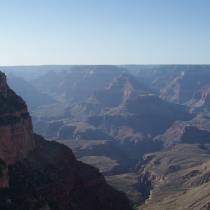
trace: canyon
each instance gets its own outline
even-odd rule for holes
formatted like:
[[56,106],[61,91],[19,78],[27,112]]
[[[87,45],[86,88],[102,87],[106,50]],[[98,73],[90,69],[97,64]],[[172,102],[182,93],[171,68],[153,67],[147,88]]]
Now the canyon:
[[0,129],[0,184],[0,209],[70,209],[74,210],[85,209],[132,209],[129,202],[124,193],[119,192],[112,187],[108,185],[104,177],[97,168],[78,161],[77,161],[70,148],[64,145],[54,141],[47,141],[42,137],[33,133],[31,118],[28,112],[26,103],[22,98],[18,96],[7,85],[5,73],[0,72],[0,110],[1,114]]
[[[29,110],[31,115],[35,133],[43,136],[55,145],[61,143],[72,149],[77,160],[98,168],[108,183],[118,190],[123,191],[130,201],[131,205],[137,206],[141,209],[164,209],[164,204],[169,209],[182,209],[182,202],[192,196],[192,191],[196,194],[204,190],[204,196],[194,197],[196,204],[190,201],[183,205],[183,209],[204,209],[208,209],[208,166],[210,136],[209,91],[210,65],[138,65],[102,66],[83,66],[71,66],[54,70],[50,66],[48,72],[32,80],[24,81],[14,75],[7,78],[9,82],[29,105]],[[20,166],[24,171],[36,158],[28,151],[29,156],[24,160],[20,158],[20,165],[9,170],[17,170]],[[47,143],[42,143],[41,137],[35,135],[38,148],[47,147]],[[42,196],[47,197],[51,194],[53,198],[57,197],[44,188]],[[37,167],[37,172],[33,169],[38,178],[42,176],[38,173],[44,169]],[[20,92],[21,83],[31,88],[23,88]],[[8,169],[2,165],[3,173],[7,173]],[[31,147],[30,151],[39,152]],[[61,201],[69,205],[68,200]],[[49,151],[45,151],[47,159]],[[34,186],[33,190],[37,192],[37,188]],[[191,188],[196,185],[196,189]],[[26,98],[27,94],[31,96]],[[47,162],[52,160],[46,159]],[[55,165],[51,167],[59,167]]]

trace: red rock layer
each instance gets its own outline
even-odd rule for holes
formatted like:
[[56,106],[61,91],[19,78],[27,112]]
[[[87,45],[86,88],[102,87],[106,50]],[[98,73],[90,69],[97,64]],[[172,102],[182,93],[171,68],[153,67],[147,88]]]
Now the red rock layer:
[[0,157],[8,164],[16,163],[26,157],[27,153],[32,149],[33,149],[34,145],[33,137],[31,120],[29,116],[25,119],[20,119],[22,120],[18,123],[13,125],[1,126],[0,129],[0,140],[1,144],[0,151]]

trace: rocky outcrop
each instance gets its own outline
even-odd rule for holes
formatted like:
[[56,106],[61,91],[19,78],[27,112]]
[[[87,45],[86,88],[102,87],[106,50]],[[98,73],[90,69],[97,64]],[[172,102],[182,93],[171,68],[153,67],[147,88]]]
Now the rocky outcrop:
[[8,182],[7,165],[16,163],[21,160],[25,158],[29,151],[34,148],[34,144],[32,127],[31,118],[27,110],[27,107],[24,101],[11,90],[8,86],[6,81],[6,77],[4,73],[0,72],[0,146],[0,158],[5,162],[5,166],[3,166],[2,171],[2,175],[0,181],[0,187],[9,187]]
[[27,110],[27,107],[24,101],[18,96],[7,86],[5,74],[1,73],[0,74],[1,81],[0,86],[1,87],[0,94],[0,145],[1,143],[0,152],[0,158],[4,160],[8,164],[16,163],[26,157],[27,153],[34,148],[34,144],[32,127],[31,118]]

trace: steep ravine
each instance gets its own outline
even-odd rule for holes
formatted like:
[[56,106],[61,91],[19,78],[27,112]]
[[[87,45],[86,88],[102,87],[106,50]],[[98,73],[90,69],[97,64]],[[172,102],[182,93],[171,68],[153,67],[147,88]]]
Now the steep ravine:
[[154,180],[156,180],[157,176],[149,171],[145,170],[146,164],[148,164],[154,157],[155,159],[155,155],[145,155],[141,161],[137,164],[134,170],[138,175],[139,176],[140,190],[141,194],[145,201],[148,199],[149,199],[151,190],[153,189],[152,182]]

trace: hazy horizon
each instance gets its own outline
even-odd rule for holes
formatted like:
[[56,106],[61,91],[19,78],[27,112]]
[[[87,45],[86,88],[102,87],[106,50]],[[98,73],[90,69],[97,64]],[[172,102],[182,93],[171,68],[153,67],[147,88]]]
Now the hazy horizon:
[[209,26],[210,16],[209,12],[210,8],[210,0],[145,0],[134,0],[130,1],[126,0],[111,0],[103,1],[91,0],[87,1],[83,0],[65,0],[61,1],[55,0],[34,0],[28,1],[24,0],[20,1],[12,0],[0,0],[0,11],[1,15],[0,24],[1,28],[0,41],[1,46],[0,59],[0,66],[26,66],[49,65],[129,65],[133,64],[138,65],[194,65],[206,65],[210,64],[209,58],[210,56],[210,30]]
[[210,66],[210,62],[209,64],[192,64],[188,63],[184,64],[178,64],[180,63],[175,64],[171,63],[167,64],[152,64],[154,63],[148,64],[135,64],[131,63],[129,64],[38,64],[32,65],[34,64],[30,65],[32,64],[26,65],[0,65],[0,67],[31,67],[35,66],[33,67],[40,66],[127,66],[125,65],[132,66],[164,66],[181,65],[185,66],[188,65],[193,65],[197,66],[195,65],[202,66]]

